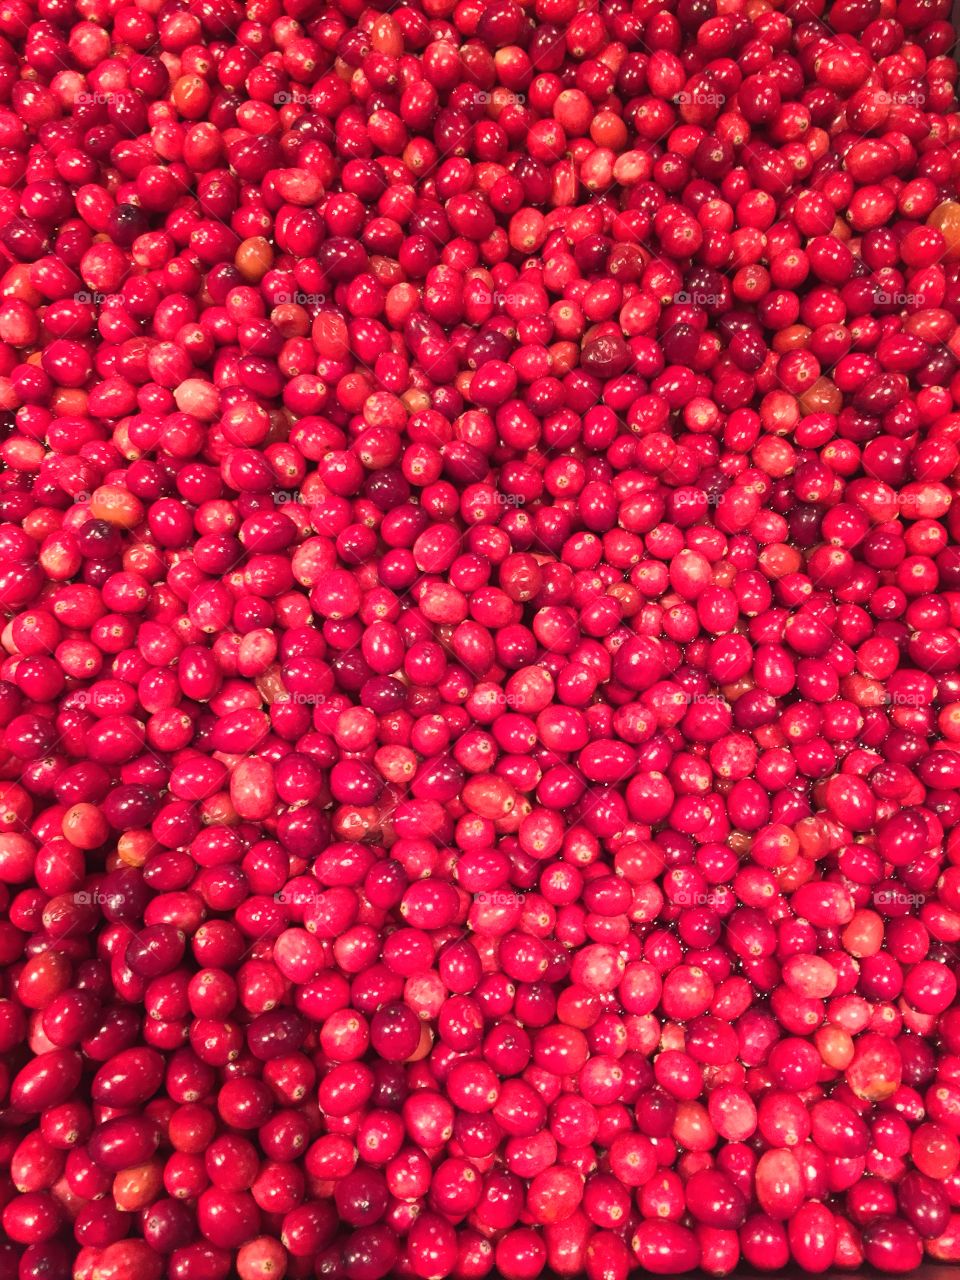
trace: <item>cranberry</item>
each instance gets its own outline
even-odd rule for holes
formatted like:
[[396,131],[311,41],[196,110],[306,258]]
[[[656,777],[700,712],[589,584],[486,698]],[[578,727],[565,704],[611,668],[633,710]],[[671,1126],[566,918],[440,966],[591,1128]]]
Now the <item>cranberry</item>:
[[958,542],[960,241],[954,58],[945,0],[746,8],[685,0],[663,9],[548,0],[382,6],[165,6],[15,0],[0,20],[0,606],[0,1038],[5,1138],[2,1272],[103,1277],[502,1276],[762,1271],[901,1270],[960,1256],[951,1222],[960,1158],[960,1026],[952,952],[960,940],[960,558]]

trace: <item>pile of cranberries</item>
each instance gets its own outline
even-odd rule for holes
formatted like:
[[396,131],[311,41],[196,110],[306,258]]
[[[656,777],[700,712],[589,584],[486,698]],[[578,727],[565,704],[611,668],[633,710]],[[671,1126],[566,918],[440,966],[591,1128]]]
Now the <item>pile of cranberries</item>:
[[897,1271],[960,1259],[960,127],[948,0],[2,0],[0,41],[0,1280],[455,1280],[833,1269]]

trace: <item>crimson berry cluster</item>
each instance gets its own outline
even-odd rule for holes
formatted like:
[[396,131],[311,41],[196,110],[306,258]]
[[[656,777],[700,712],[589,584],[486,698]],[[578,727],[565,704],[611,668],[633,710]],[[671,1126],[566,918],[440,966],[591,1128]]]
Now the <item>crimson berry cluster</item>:
[[0,1280],[474,1280],[784,1269],[907,1272],[924,1260],[960,1262],[960,444],[960,117],[948,0],[247,0],[3,0],[0,40]]

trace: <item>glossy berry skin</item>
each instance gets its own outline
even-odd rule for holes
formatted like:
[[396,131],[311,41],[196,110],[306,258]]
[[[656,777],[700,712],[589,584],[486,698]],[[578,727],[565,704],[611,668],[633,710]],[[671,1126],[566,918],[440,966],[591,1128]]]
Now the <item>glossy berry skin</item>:
[[264,1280],[577,1276],[898,1273],[960,1260],[960,1018],[955,960],[960,924],[960,120],[948,0],[580,5],[577,0],[158,4],[9,0],[0,19],[0,1280]]

